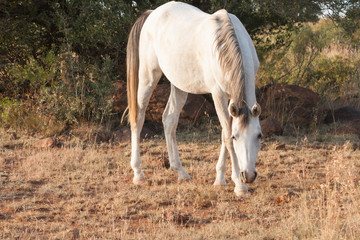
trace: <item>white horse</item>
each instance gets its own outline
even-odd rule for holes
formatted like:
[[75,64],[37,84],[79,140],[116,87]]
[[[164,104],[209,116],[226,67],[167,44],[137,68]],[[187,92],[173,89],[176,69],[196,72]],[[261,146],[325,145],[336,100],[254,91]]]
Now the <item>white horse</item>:
[[150,98],[160,78],[164,74],[171,83],[171,93],[163,115],[163,122],[170,164],[170,168],[177,173],[179,181],[191,178],[183,168],[179,158],[179,154],[176,139],[176,130],[180,112],[186,101],[188,93],[197,94],[211,93],[222,129],[222,142],[220,154],[216,168],[216,179],[214,185],[225,185],[225,160],[229,152],[232,165],[232,173],[231,177],[235,184],[234,192],[239,196],[248,194],[248,189],[245,183],[250,183],[254,181],[257,175],[255,164],[260,146],[261,130],[259,122],[260,107],[256,101],[255,90],[255,78],[259,65],[258,57],[251,39],[244,27],[238,18],[224,10],[220,10],[211,15],[207,14],[188,4],[177,2],[169,2],[152,11],[145,12],[136,22],[132,28],[128,41],[127,50],[127,82],[129,117],[131,128],[131,166],[134,172],[133,184],[142,184],[144,177],[141,168],[140,151],[139,153],[140,135],[144,121],[146,108]]

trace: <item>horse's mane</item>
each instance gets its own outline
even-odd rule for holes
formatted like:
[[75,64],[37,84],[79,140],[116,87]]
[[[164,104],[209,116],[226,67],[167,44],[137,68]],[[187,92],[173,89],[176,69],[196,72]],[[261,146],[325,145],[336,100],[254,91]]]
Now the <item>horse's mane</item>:
[[245,100],[246,99],[245,82],[245,75],[242,56],[241,51],[236,35],[234,28],[228,14],[226,10],[220,10],[214,15],[217,26],[216,33],[215,46],[218,56],[219,63],[222,70],[224,80],[227,82],[229,91],[230,97],[234,104],[245,113],[243,117],[243,123],[248,123],[249,109]]

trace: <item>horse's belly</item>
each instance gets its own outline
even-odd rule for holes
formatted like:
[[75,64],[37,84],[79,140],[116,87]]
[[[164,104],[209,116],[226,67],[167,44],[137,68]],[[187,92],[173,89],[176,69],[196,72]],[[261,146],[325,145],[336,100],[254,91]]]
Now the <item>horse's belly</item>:
[[192,56],[185,56],[181,54],[171,53],[167,52],[163,55],[167,56],[160,56],[163,54],[159,54],[158,57],[160,67],[167,78],[172,84],[183,91],[195,94],[202,94],[211,92],[205,81],[203,70],[197,59]]
[[210,92],[210,90],[207,86],[201,79],[193,78],[189,77],[185,78],[171,77],[167,77],[172,84],[183,91],[194,94],[205,94]]

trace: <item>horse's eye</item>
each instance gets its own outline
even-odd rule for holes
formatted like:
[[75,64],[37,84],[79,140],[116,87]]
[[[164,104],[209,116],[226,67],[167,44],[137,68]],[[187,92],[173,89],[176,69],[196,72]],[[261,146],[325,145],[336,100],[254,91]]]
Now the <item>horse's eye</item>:
[[257,139],[261,139],[263,135],[261,134],[263,133],[259,133],[257,137]]
[[236,137],[234,136],[230,137],[234,140],[236,140]]

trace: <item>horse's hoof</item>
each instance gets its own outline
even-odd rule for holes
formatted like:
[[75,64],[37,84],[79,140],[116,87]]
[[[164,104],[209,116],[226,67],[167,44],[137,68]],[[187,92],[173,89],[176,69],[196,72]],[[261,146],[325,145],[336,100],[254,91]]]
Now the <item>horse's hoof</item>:
[[178,178],[178,182],[191,182],[191,178],[189,174],[184,171],[185,172],[180,173]]
[[192,182],[191,178],[190,177],[186,178],[188,177],[184,178],[179,178],[178,181],[180,183],[188,183]]
[[247,191],[243,190],[238,190],[240,191],[234,191],[237,197],[249,197],[250,195],[250,193],[246,190]]
[[244,184],[240,185],[242,186],[235,187],[234,191],[237,197],[246,197],[250,196],[250,193],[248,191],[248,187]]
[[134,178],[133,180],[133,184],[138,185],[143,185],[145,182],[145,178],[143,177],[139,177],[141,178]]
[[226,182],[224,178],[223,180],[215,180],[214,184],[212,184],[216,187],[222,187],[226,186]]
[[183,175],[178,177],[178,182],[182,183],[183,182],[192,182],[191,178],[187,173]]
[[221,192],[225,189],[225,185],[216,185],[214,184],[213,186],[215,191],[220,191]]

